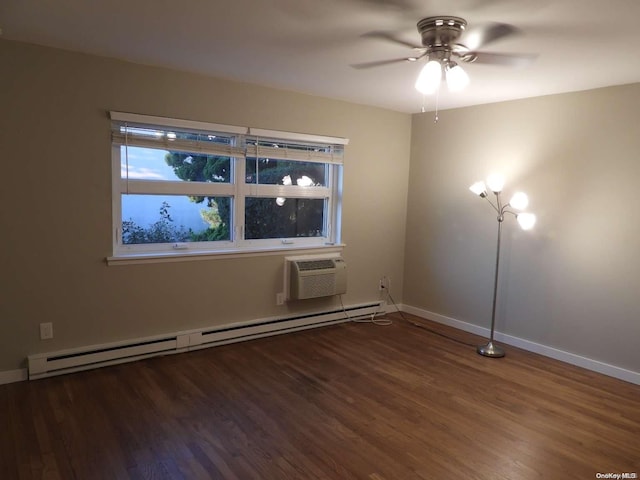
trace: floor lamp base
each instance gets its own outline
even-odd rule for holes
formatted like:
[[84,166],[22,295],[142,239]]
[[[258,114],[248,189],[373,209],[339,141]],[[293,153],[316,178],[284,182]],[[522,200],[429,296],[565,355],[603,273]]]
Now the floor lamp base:
[[477,346],[477,353],[484,356],[496,358],[503,357],[505,356],[505,351],[500,347],[496,345],[491,341],[485,345]]

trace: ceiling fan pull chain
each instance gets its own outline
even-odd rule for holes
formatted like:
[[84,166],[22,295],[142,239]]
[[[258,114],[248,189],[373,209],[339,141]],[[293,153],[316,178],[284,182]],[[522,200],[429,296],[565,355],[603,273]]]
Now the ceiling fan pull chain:
[[435,114],[434,123],[437,124],[439,119],[438,115],[439,103],[439,99],[440,87],[438,87],[436,91],[436,105]]

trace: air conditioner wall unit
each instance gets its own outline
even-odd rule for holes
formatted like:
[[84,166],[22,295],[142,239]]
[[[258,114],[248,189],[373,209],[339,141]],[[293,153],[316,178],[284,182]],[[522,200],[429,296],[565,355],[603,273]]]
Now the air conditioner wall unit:
[[343,258],[337,257],[335,258],[325,258],[293,260],[289,262],[290,271],[289,276],[290,281],[288,299],[293,300],[307,299],[337,295],[346,293],[347,283],[347,265]]

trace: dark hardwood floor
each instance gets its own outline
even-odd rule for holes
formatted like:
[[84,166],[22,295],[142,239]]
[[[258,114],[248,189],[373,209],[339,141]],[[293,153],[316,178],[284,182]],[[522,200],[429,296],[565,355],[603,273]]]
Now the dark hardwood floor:
[[[409,324],[394,314],[394,325],[344,324],[41,380],[0,386],[0,479],[282,479],[505,479],[595,479],[598,473],[640,474],[640,387],[507,346],[507,357],[500,359],[482,358],[470,347]],[[481,342],[476,336],[419,320],[431,328],[467,342]]]

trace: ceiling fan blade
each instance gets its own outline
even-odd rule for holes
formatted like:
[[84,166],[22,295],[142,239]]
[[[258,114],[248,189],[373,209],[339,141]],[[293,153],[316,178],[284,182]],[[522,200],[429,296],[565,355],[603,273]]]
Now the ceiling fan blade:
[[518,67],[524,67],[530,65],[537,59],[538,55],[536,54],[515,54],[503,53],[481,52],[468,52],[460,55],[460,59],[465,62],[483,64],[498,65]]
[[402,58],[390,59],[377,61],[367,62],[355,64],[351,64],[350,66],[355,69],[366,69],[371,68],[388,65],[396,63],[417,61],[417,57],[410,57],[416,60],[409,60],[408,56]]
[[521,30],[514,26],[502,23],[490,23],[467,30],[462,35],[459,42],[470,50],[476,50],[490,43],[505,37],[520,34]]
[[399,38],[390,32],[384,31],[373,31],[363,34],[362,37],[378,38],[401,45],[417,50],[424,50],[424,47],[412,43]]

